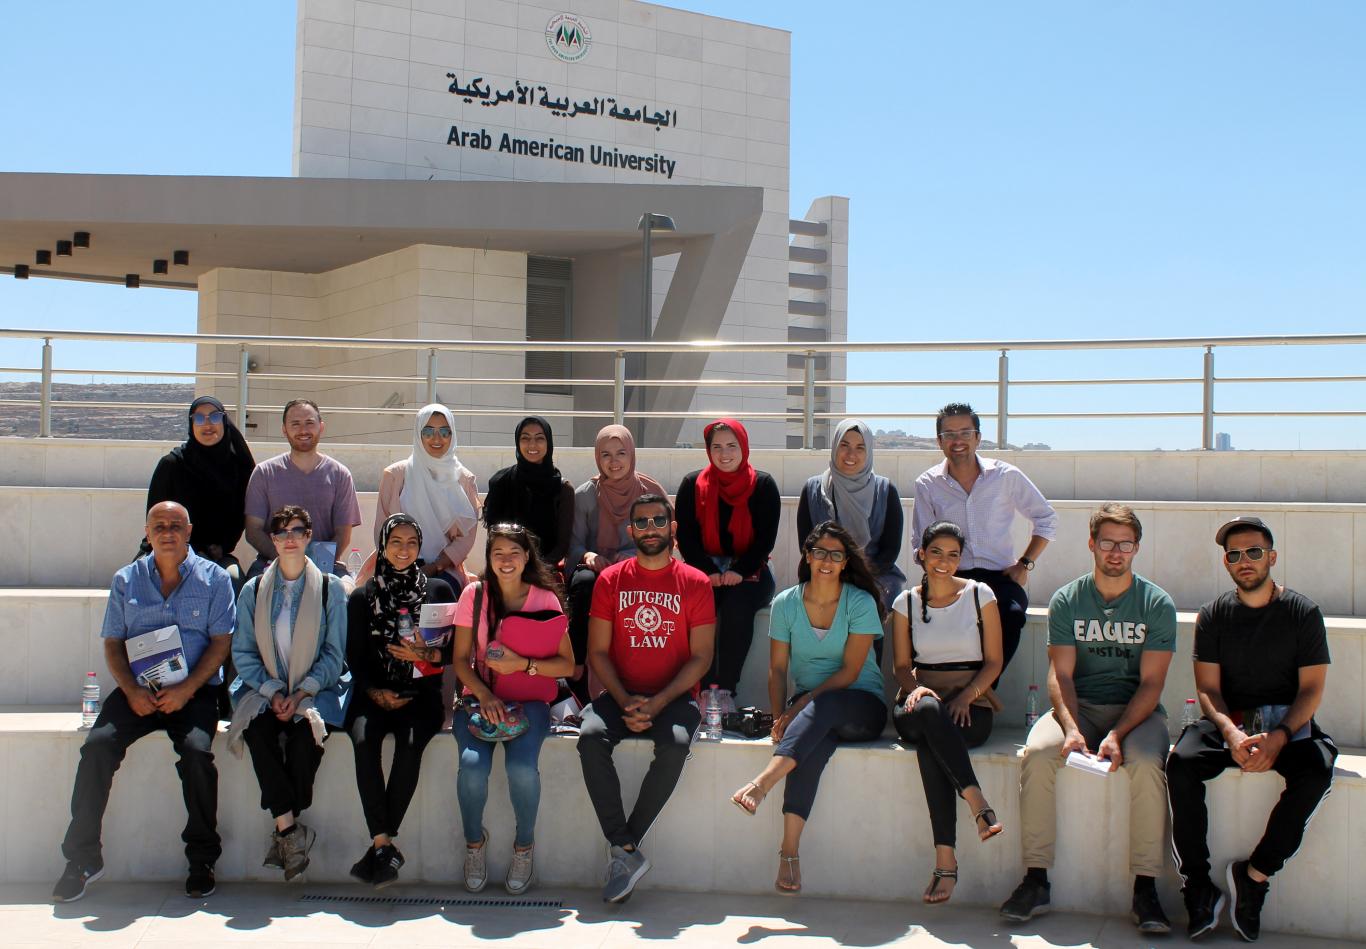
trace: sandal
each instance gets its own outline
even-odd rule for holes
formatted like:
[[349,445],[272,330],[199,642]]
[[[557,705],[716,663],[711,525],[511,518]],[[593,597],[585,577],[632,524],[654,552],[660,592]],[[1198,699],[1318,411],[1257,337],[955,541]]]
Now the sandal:
[[[732,796],[731,801],[739,808],[749,816],[754,816],[758,808],[767,794],[756,782],[750,781]],[[747,796],[753,798],[754,803],[751,807],[746,801]]]
[[931,883],[923,895],[923,901],[927,904],[937,904],[946,902],[951,898],[952,889],[940,895],[942,881],[947,880],[957,881],[958,876],[956,867],[952,869],[944,869],[936,867],[933,871]]
[[775,882],[775,887],[779,893],[791,895],[799,893],[802,889],[799,866],[799,855],[788,856],[779,851],[780,862],[779,876]]
[[983,842],[1003,832],[1004,828],[994,811],[990,806],[985,806],[974,815],[974,819],[978,824],[979,840]]

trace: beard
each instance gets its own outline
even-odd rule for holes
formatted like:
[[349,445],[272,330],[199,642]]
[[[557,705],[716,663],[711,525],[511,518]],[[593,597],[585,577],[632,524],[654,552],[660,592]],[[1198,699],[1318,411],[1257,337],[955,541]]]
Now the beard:
[[1103,562],[1099,562],[1097,568],[1101,574],[1107,577],[1114,578],[1122,577],[1131,571],[1128,565],[1113,567]]
[[1243,591],[1248,593],[1256,591],[1266,584],[1269,578],[1269,572],[1264,574],[1260,573],[1247,577],[1235,574],[1233,578],[1236,586]]
[[673,539],[672,534],[658,536],[652,536],[634,539],[634,543],[638,551],[649,556],[655,556],[672,547]]

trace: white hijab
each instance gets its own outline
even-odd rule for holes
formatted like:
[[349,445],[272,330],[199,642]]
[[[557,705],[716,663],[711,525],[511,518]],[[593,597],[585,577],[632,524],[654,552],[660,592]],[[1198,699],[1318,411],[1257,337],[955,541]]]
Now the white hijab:
[[[466,535],[476,530],[477,515],[458,479],[462,468],[455,452],[456,442],[452,413],[445,405],[434,403],[425,406],[417,412],[414,431],[414,444],[400,497],[402,511],[412,516],[422,527],[423,538],[421,556],[426,563],[433,563],[452,538],[452,528],[457,536]],[[440,414],[453,431],[446,450],[440,458],[435,458],[428,453],[421,439],[421,431],[433,416]]]

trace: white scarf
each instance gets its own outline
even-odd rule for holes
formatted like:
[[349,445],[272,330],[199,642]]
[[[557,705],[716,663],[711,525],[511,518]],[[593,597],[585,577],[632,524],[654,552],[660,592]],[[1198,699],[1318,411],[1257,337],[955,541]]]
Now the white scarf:
[[[462,467],[455,453],[456,441],[452,414],[446,406],[434,403],[425,406],[417,412],[414,431],[414,443],[400,496],[401,509],[418,521],[422,528],[421,558],[428,564],[435,563],[437,558],[454,537],[463,536],[473,532],[477,525],[477,515],[459,480]],[[452,432],[446,451],[441,458],[433,458],[422,443],[421,430],[435,414],[443,415]]]

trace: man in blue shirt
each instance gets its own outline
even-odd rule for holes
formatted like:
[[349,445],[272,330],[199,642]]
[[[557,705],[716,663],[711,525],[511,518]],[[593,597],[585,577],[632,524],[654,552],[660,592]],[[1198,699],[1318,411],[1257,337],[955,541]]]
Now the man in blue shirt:
[[[54,903],[78,900],[104,871],[100,842],[101,826],[114,774],[132,742],[154,731],[166,731],[180,759],[178,767],[189,819],[182,836],[190,866],[185,895],[196,899],[214,892],[213,867],[222,850],[216,827],[217,777],[211,745],[218,724],[216,691],[222,665],[228,655],[236,615],[230,576],[221,567],[195,554],[189,547],[191,526],[186,508],[170,501],[154,505],[147,514],[146,535],[154,551],[119,570],[113,580],[102,631],[106,663],[119,688],[108,697],[81,750],[71,803],[72,819],[61,848],[68,865],[53,890]],[[131,670],[125,640],[169,626],[178,627],[188,676],[181,681],[154,690],[141,683]]]

